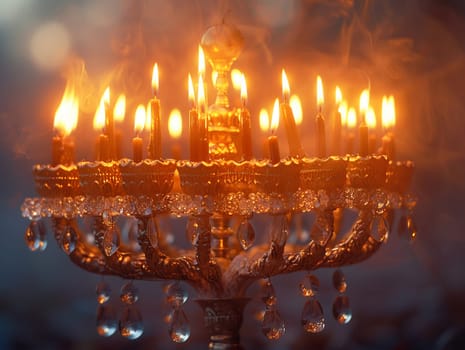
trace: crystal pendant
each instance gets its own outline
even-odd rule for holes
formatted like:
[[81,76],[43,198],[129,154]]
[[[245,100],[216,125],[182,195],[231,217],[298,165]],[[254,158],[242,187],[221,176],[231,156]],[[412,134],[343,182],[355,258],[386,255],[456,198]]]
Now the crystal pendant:
[[263,285],[261,291],[262,297],[262,301],[268,306],[272,306],[276,304],[277,303],[277,299],[274,288],[270,280],[267,280]]
[[173,310],[171,319],[171,323],[169,327],[169,334],[172,340],[177,343],[184,343],[189,339],[190,335],[190,326],[187,318],[183,310],[179,308]]
[[246,218],[240,224],[237,232],[237,236],[239,241],[241,245],[244,250],[248,250],[253,244],[255,240],[255,232],[253,227]]
[[199,226],[196,218],[194,217],[189,217],[186,230],[187,239],[193,244],[191,245],[196,245],[198,240],[199,234]]
[[285,244],[289,234],[290,226],[289,221],[285,215],[274,215],[272,220],[271,227],[271,233],[270,235],[272,240],[276,242],[280,246]]
[[341,324],[348,324],[350,321],[352,317],[352,312],[349,305],[349,300],[347,296],[343,295],[341,296],[337,296],[333,304],[333,315],[336,320]]
[[26,231],[25,236],[25,241],[28,247],[32,251],[44,251],[47,245],[46,236],[45,226],[42,221],[31,221]]
[[74,228],[73,227],[68,225],[65,230],[62,236],[61,241],[61,246],[64,252],[68,255],[69,255],[75,250],[78,238],[77,234]]
[[311,333],[318,333],[324,330],[325,326],[325,321],[323,311],[321,305],[318,300],[314,298],[310,298],[305,304],[302,312],[301,319],[301,323],[305,331]]
[[97,284],[96,290],[97,300],[99,304],[103,304],[109,300],[110,299],[111,289],[108,283],[103,280]]
[[304,297],[310,297],[315,296],[319,289],[320,284],[319,280],[316,276],[312,274],[307,274],[300,283],[299,285],[301,293]]
[[146,234],[149,240],[152,247],[156,248],[158,245],[158,232],[154,217],[152,216],[147,220]]
[[120,298],[123,303],[128,304],[133,304],[138,301],[139,296],[138,295],[139,292],[137,287],[135,286],[134,285],[132,281],[125,284],[121,287],[120,294]]
[[376,241],[380,242],[384,242],[387,240],[389,232],[389,224],[387,219],[383,216],[375,216],[371,224],[371,235]]
[[284,322],[276,309],[270,308],[265,311],[262,324],[262,331],[265,336],[271,340],[276,340],[280,338],[284,334],[285,330],[285,326]]
[[347,284],[346,282],[344,273],[341,270],[337,269],[333,274],[333,285],[336,290],[340,293],[344,293],[345,292],[347,288]]
[[325,246],[328,242],[331,236],[331,228],[330,230],[331,225],[328,223],[326,219],[321,216],[317,218],[310,231],[310,238],[317,243],[322,246]]
[[104,233],[103,244],[105,255],[110,256],[114,254],[118,249],[120,244],[120,234],[118,226],[116,224],[112,224],[106,232]]
[[96,325],[97,331],[99,335],[104,337],[108,337],[112,335],[116,332],[118,325],[117,319],[116,318],[116,314],[112,306],[108,305],[99,305],[97,309],[97,314]]
[[166,300],[169,305],[174,308],[178,308],[186,302],[188,298],[188,293],[178,281],[172,283],[167,287],[166,292],[167,295]]
[[412,217],[408,215],[407,220],[407,228],[408,236],[411,241],[413,241],[416,239],[417,233],[417,228],[415,223]]
[[142,318],[140,312],[135,306],[131,305],[125,307],[123,311],[122,316],[119,322],[119,330],[121,335],[126,338],[133,340],[139,338],[143,334],[144,326],[143,328]]

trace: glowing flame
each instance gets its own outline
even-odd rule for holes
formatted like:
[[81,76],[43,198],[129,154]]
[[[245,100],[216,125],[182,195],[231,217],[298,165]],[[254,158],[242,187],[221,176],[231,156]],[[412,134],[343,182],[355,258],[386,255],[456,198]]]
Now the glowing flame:
[[266,109],[262,108],[260,111],[259,116],[259,122],[260,128],[262,132],[267,132],[270,128],[270,123],[268,111]]
[[177,109],[173,109],[170,113],[168,121],[168,125],[169,133],[171,137],[177,139],[181,136],[182,132],[182,119],[181,112]]
[[364,115],[368,112],[370,100],[370,94],[368,89],[364,89],[360,95],[359,104],[359,110],[362,115]]
[[233,69],[231,72],[231,79],[233,87],[236,90],[240,90],[241,87],[242,73],[241,71],[237,69]]
[[383,128],[388,129],[394,127],[396,122],[396,118],[395,103],[394,96],[388,96],[390,97],[383,96],[382,103],[382,124]]
[[348,110],[347,117],[347,126],[352,129],[356,127],[357,123],[357,117],[355,109],[352,107]]
[[200,76],[204,76],[206,67],[205,66],[205,57],[204,52],[201,46],[199,44],[198,51],[198,72]]
[[75,94],[74,89],[67,85],[64,92],[61,102],[56,111],[54,119],[54,129],[58,131],[62,136],[67,136],[76,128],[77,124],[79,108],[79,102]]
[[188,99],[191,106],[194,107],[195,105],[195,96],[194,87],[191,75],[190,73],[188,76]]
[[115,121],[120,122],[124,120],[126,108],[126,99],[124,94],[121,94],[118,98],[115,104],[114,109],[113,116]]
[[242,102],[245,105],[247,101],[247,87],[246,80],[244,74],[242,74],[241,77],[241,90],[240,94]]
[[366,113],[366,118],[365,116],[367,126],[371,129],[375,129],[376,127],[377,122],[376,121],[376,115],[374,110],[372,106],[369,106],[369,107]]
[[278,98],[276,98],[274,103],[272,115],[270,128],[272,133],[277,129],[279,125],[279,121],[280,109],[279,102]]
[[144,130],[151,130],[151,127],[152,113],[150,100],[147,104],[146,111],[145,125]]
[[216,83],[218,78],[218,72],[216,71],[212,71],[211,75],[212,83],[213,86],[216,87]]
[[282,92],[284,101],[286,101],[289,99],[290,93],[290,88],[287,76],[284,69],[282,69]]
[[324,93],[322,80],[320,76],[318,74],[316,82],[317,88],[317,104],[321,109],[321,107],[324,103]]
[[151,83],[154,95],[157,96],[159,91],[159,74],[158,65],[156,62],[153,67],[152,75],[152,79]]
[[198,87],[198,104],[199,106],[203,106],[205,103],[205,95],[203,79],[201,75],[199,76]]
[[146,120],[146,111],[145,106],[141,104],[137,106],[135,114],[134,125],[134,129],[136,133],[137,134],[138,134],[143,131],[145,126]]
[[340,113],[341,119],[341,124],[342,126],[346,126],[347,125],[348,109],[348,105],[346,101],[343,101],[339,104],[338,111]]
[[107,87],[102,96],[99,104],[96,111],[93,121],[93,125],[94,129],[99,130],[103,130],[105,126],[106,120],[105,109],[105,105],[108,105],[110,101],[110,91],[109,87]]
[[343,96],[342,98],[342,92],[339,86],[336,86],[335,91],[335,102],[338,107],[341,104]]
[[300,125],[302,122],[303,118],[303,114],[302,107],[300,99],[296,94],[292,95],[289,102],[291,109],[292,109],[296,125]]

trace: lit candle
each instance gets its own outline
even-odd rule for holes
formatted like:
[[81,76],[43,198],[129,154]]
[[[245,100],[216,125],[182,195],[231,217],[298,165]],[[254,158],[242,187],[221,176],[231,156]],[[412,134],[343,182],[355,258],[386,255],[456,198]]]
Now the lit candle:
[[175,141],[172,147],[172,155],[173,159],[177,160],[181,159],[181,148],[179,143],[179,139],[182,134],[182,119],[181,112],[177,109],[173,109],[170,113],[168,121],[168,130],[170,135]]
[[198,77],[202,77],[205,101],[205,106],[208,106],[208,86],[205,74],[206,70],[206,68],[205,55],[203,49],[199,44],[198,49]]
[[247,87],[245,77],[246,76],[242,75],[241,88],[241,96],[242,106],[240,114],[241,118],[241,123],[242,129],[241,127],[242,137],[242,151],[244,160],[248,160],[252,159],[252,138],[251,121],[250,114],[246,107],[247,97]]
[[195,102],[195,97],[194,88],[191,75],[189,73],[188,78],[188,96],[190,108],[189,113],[189,122],[190,144],[190,161],[200,161],[199,146],[199,125],[198,114]]
[[143,158],[143,143],[142,139],[140,135],[143,130],[145,126],[146,113],[144,105],[138,105],[135,113],[134,124],[135,136],[132,140],[133,150],[133,158],[134,162],[140,162]]
[[118,97],[114,106],[113,112],[113,116],[115,124],[115,151],[116,159],[122,159],[122,134],[120,128],[117,127],[117,125],[123,122],[125,117],[126,107],[126,99],[124,94],[118,95]]
[[205,100],[203,79],[200,74],[198,85],[198,109],[199,131],[199,161],[209,161],[209,150],[208,127],[208,118],[206,108],[206,102]]
[[149,146],[149,157],[152,159],[160,159],[162,151],[161,142],[161,132],[160,101],[157,96],[158,96],[159,84],[159,78],[158,65],[159,64],[155,63],[153,68],[152,75],[152,81],[153,97],[150,101],[151,119],[150,137]]
[[293,94],[290,98],[289,103],[290,107],[291,107],[296,125],[301,125],[301,124],[303,120],[303,112],[301,103],[300,99],[297,95]]
[[382,139],[382,153],[386,155],[390,160],[395,160],[395,142],[393,130],[396,122],[396,118],[395,103],[394,97],[392,95],[388,97],[384,96],[382,102],[382,124],[385,134]]
[[317,100],[318,112],[316,117],[317,135],[317,156],[321,158],[326,157],[326,146],[325,125],[324,118],[322,112],[322,108],[324,101],[324,93],[322,81],[321,77],[317,75]]
[[361,115],[361,121],[359,127],[359,152],[360,156],[364,157],[368,155],[368,128],[366,122],[366,115],[368,111],[369,107],[369,90],[365,88],[362,92],[360,96],[359,106],[359,110]]
[[341,147],[342,125],[342,117],[341,113],[340,108],[342,101],[342,93],[340,87],[336,85],[335,93],[335,97],[336,111],[334,115],[334,124],[332,142],[332,152],[335,156],[341,154]]
[[280,106],[280,116],[283,120],[285,128],[288,141],[289,148],[289,152],[291,157],[303,157],[304,153],[302,148],[299,134],[296,125],[293,113],[288,102],[290,94],[290,89],[288,80],[285,72],[283,68],[282,73],[282,83],[283,101]]
[[[268,111],[266,109],[262,108],[260,111],[259,116],[259,125],[262,132],[269,132],[270,128],[270,123]],[[268,159],[269,157],[269,153],[268,142],[266,138],[263,141],[263,150],[262,150],[264,159]]]
[[114,123],[113,112],[110,106],[110,89],[111,88],[107,87],[104,93],[103,104],[105,112],[105,127],[104,132],[108,139],[108,160],[114,160],[116,156],[116,148],[114,130]]
[[357,117],[355,109],[351,107],[348,111],[347,116],[347,129],[348,129],[346,141],[347,149],[347,154],[353,154],[354,152],[354,141],[355,139],[354,130],[356,126],[357,122]]
[[369,154],[375,154],[376,152],[377,147],[376,128],[377,123],[376,122],[376,117],[375,112],[372,106],[369,106],[368,110],[366,114],[366,123],[369,131],[368,144],[368,150]]
[[279,122],[280,108],[279,101],[280,100],[276,99],[274,104],[270,128],[271,130],[271,134],[268,138],[268,142],[269,150],[270,161],[272,164],[276,164],[280,162],[280,158],[279,144],[278,139],[276,135],[274,135],[275,130],[278,128]]
[[105,133],[106,118],[105,111],[105,100],[108,96],[104,93],[97,108],[93,121],[93,126],[95,130],[101,130],[101,134],[99,136],[97,140],[97,160],[102,161],[109,161],[109,141],[108,137]]

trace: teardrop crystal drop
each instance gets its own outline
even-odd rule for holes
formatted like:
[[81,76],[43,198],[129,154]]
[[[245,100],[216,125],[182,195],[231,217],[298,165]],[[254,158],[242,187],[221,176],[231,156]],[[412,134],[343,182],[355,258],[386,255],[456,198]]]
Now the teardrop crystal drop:
[[387,240],[389,233],[389,224],[387,219],[383,216],[375,216],[372,221],[371,226],[371,235],[376,241],[380,242],[384,242]]
[[167,287],[166,292],[166,296],[167,294],[166,300],[169,305],[174,308],[177,308],[184,304],[188,299],[188,293],[178,281],[172,283]]
[[272,240],[276,242],[280,246],[285,244],[289,235],[290,227],[289,221],[286,215],[274,215],[272,219],[271,226],[271,232],[270,236]]
[[156,248],[158,245],[158,232],[155,220],[152,215],[147,221],[146,234],[149,240],[152,247]]
[[324,330],[325,326],[325,321],[324,317],[323,310],[319,301],[314,298],[310,298],[305,304],[302,312],[301,319],[301,323],[305,331],[311,333],[318,333]]
[[284,322],[276,309],[267,309],[264,314],[262,325],[262,332],[268,339],[272,340],[276,340],[280,338],[285,332],[285,326]]
[[407,220],[407,230],[409,239],[413,242],[416,239],[417,235],[417,227],[412,217],[408,215]]
[[108,337],[114,334],[118,327],[118,323],[116,318],[116,314],[113,307],[107,304],[105,305],[98,305],[97,311],[96,328],[99,335],[104,337]]
[[26,231],[25,236],[25,240],[26,244],[31,251],[45,251],[47,244],[45,226],[42,221],[38,220],[39,221],[31,221]]
[[304,297],[310,297],[315,296],[319,289],[320,284],[319,280],[316,276],[312,274],[307,274],[300,283],[299,285],[301,293]]
[[103,247],[105,254],[105,255],[110,256],[114,254],[118,249],[120,245],[120,234],[118,226],[116,224],[112,224],[109,228],[104,234],[103,243]]
[[189,339],[190,335],[190,326],[187,318],[183,310],[179,308],[173,310],[171,321],[169,328],[169,334],[172,340],[177,343],[184,343]]
[[347,287],[347,285],[344,273],[341,270],[337,269],[333,274],[333,285],[336,290],[340,293],[344,293],[346,291]]
[[344,295],[340,296],[337,296],[333,304],[333,315],[336,320],[341,324],[348,324],[350,321],[352,317],[352,312],[350,308],[349,301],[348,297]]
[[277,303],[277,299],[276,295],[275,290],[270,280],[267,280],[262,286],[261,290],[262,300],[267,306],[272,306],[276,304]]
[[137,287],[136,287],[132,281],[125,284],[121,287],[120,294],[120,298],[123,303],[128,304],[133,304],[138,301],[139,296],[139,292]]
[[125,307],[123,311],[122,316],[119,322],[119,330],[121,335],[126,338],[133,340],[139,338],[143,333],[144,329],[141,315],[138,309],[134,305],[130,305]]
[[103,304],[109,300],[110,299],[111,289],[108,283],[103,280],[97,284],[96,289],[97,300],[99,304]]
[[239,226],[237,233],[237,237],[241,245],[244,250],[248,250],[253,244],[255,240],[255,232],[253,227],[247,219],[244,219]]
[[194,217],[189,217],[187,225],[186,230],[187,239],[193,244],[191,245],[196,245],[198,240],[199,234],[199,226],[196,218]]
[[75,230],[72,226],[67,226],[62,236],[61,242],[61,246],[64,252],[68,255],[69,255],[75,250],[78,239],[78,238],[77,234]]

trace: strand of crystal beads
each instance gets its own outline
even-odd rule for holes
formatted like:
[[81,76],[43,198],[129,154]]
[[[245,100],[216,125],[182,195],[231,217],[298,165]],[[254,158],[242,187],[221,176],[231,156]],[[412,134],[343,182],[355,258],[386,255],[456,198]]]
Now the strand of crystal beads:
[[337,269],[333,274],[333,285],[339,294],[336,297],[333,303],[333,307],[332,309],[334,318],[341,324],[348,324],[352,317],[352,311],[350,308],[348,296],[344,295],[347,289],[347,285],[345,277],[341,270]]
[[70,255],[75,250],[78,239],[78,234],[72,225],[71,222],[67,221],[64,231],[62,233],[60,240],[60,245],[64,252],[68,255]]
[[182,308],[188,299],[188,294],[179,281],[175,281],[168,285],[165,290],[167,303],[171,308],[170,314],[166,318],[169,323],[169,335],[173,342],[180,343],[186,342],[190,336],[190,325],[186,315]]
[[107,337],[111,336],[116,332],[118,325],[116,314],[114,309],[108,302],[110,299],[111,289],[107,282],[105,282],[102,277],[102,281],[98,283],[96,287],[96,292],[98,305],[97,309],[96,326],[97,332],[100,336]]
[[121,301],[125,304],[121,318],[119,322],[119,330],[121,335],[126,338],[132,340],[139,338],[143,334],[144,330],[141,313],[135,304],[139,300],[138,289],[134,285],[132,281],[125,283],[121,288],[120,293],[120,297]]
[[279,313],[276,307],[277,299],[274,288],[272,284],[270,279],[268,278],[262,286],[261,292],[262,296],[262,300],[265,305],[265,310],[263,315],[262,326],[262,332],[268,339],[272,340],[276,340],[280,339],[285,332],[285,326],[284,322]]
[[43,251],[47,248],[46,230],[45,226],[42,220],[38,219],[34,220],[31,220],[29,225],[25,233],[25,241],[28,248],[32,251]]
[[320,283],[318,279],[314,274],[308,273],[299,284],[301,294],[305,297],[308,298],[306,302],[302,311],[301,318],[301,323],[305,331],[311,333],[318,333],[324,330],[325,326],[325,321],[322,307],[320,303],[316,298],[316,294],[318,293]]

